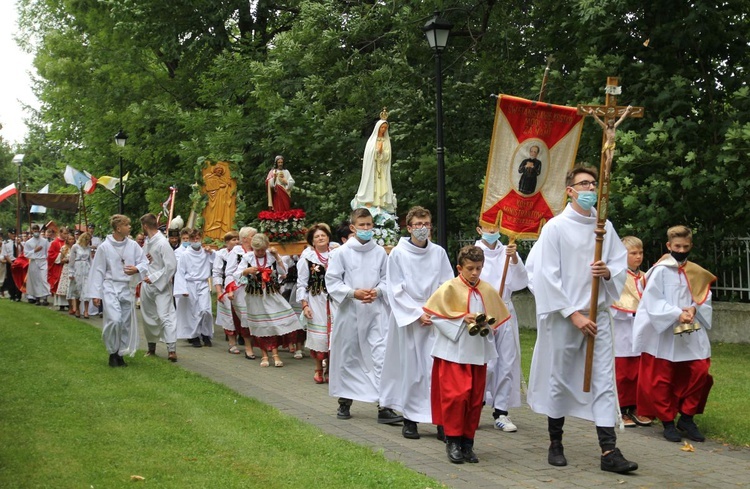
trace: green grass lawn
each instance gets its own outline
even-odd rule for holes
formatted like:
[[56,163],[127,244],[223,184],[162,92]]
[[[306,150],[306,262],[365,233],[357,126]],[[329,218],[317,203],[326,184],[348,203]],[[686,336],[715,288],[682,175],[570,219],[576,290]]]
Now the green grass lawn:
[[[434,488],[442,485],[368,449],[324,434],[320,430],[170,363],[136,356],[127,368],[109,368],[99,330],[86,323],[40,307],[0,299],[0,376],[3,384],[0,393],[0,488],[106,488],[131,487],[188,488],[301,488],[315,486],[330,488]],[[146,478],[141,482],[131,482],[133,474]]]
[[[748,402],[750,381],[750,344],[732,344],[714,343],[712,347],[712,355],[710,372],[714,379],[714,385],[711,391],[704,414],[696,417],[696,422],[707,437],[729,444],[750,447],[750,406]],[[521,328],[520,337],[522,356],[522,367],[527,380],[530,368],[532,354],[536,337],[536,330]]]

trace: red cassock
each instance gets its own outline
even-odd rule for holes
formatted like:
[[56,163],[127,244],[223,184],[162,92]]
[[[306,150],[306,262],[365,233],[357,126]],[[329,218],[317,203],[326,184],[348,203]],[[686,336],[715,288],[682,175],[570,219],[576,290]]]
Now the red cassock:
[[637,390],[640,365],[640,356],[632,357],[615,357],[615,366],[617,389],[619,404],[621,407],[630,406],[635,406],[637,403]]
[[[638,414],[642,416],[656,417],[662,421],[673,421],[678,413],[689,415],[702,414],[713,382],[712,376],[708,373],[710,365],[710,358],[705,359],[675,362],[657,358],[644,352],[641,356],[639,377],[641,381],[638,386],[637,403]],[[649,378],[648,382],[642,381]]]
[[438,358],[434,358],[432,375],[431,404],[433,424],[443,426],[445,435],[453,437],[464,437],[473,439],[480,420],[486,380],[486,365],[463,364],[452,362]]
[[65,241],[58,237],[49,246],[47,254],[47,261],[48,269],[47,276],[51,294],[55,295],[60,280],[63,264],[56,264],[55,262]]
[[25,284],[28,271],[29,261],[21,251],[20,255],[16,257],[11,266],[11,273],[15,284],[20,292],[25,293],[26,289]]

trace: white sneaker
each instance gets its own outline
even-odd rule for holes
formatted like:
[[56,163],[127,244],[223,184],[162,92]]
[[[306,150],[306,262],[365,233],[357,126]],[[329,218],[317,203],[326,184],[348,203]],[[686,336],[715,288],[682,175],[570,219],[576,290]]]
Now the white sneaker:
[[294,357],[296,359],[301,359],[303,358],[303,354],[301,350],[297,350],[296,352],[295,350]]
[[504,415],[500,415],[494,422],[495,428],[500,430],[504,432],[517,432],[517,426],[512,422],[508,416]]

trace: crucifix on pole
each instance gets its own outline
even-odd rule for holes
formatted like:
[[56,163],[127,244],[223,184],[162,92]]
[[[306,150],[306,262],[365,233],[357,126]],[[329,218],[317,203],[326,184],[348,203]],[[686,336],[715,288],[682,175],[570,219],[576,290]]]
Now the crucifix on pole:
[[[578,105],[578,115],[591,115],[603,129],[602,148],[600,164],[597,211],[597,224],[595,232],[595,253],[594,262],[600,261],[602,257],[603,243],[609,204],[609,191],[611,172],[615,146],[616,128],[627,118],[643,118],[644,107],[622,106],[617,106],[617,96],[621,94],[621,88],[616,77],[607,77],[605,105]],[[594,336],[588,334],[585,364],[583,392],[590,392],[594,350]],[[596,322],[598,303],[600,278],[594,277],[592,283],[589,320]]]

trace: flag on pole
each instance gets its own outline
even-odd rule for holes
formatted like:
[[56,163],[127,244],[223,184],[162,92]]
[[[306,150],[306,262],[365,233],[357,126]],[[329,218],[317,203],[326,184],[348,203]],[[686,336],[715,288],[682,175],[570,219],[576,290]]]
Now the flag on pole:
[[[32,213],[46,213],[47,208],[45,206],[37,205],[32,205],[32,206],[29,212]],[[49,184],[47,184],[37,192],[41,194],[45,194],[49,193]]]
[[498,227],[503,234],[520,238],[536,238],[545,222],[563,210],[566,198],[564,185],[565,175],[574,165],[584,118],[578,115],[576,107],[568,107],[536,102],[511,96],[501,95],[498,100],[485,182],[485,187],[480,217],[481,224]]
[[[97,184],[101,185],[110,191],[114,193],[114,190],[119,182],[120,184],[120,180],[118,177],[104,176],[100,176],[97,180]],[[129,172],[123,176],[122,181],[123,183],[127,182],[128,176],[129,176]]]
[[76,186],[80,190],[88,194],[93,193],[96,188],[97,179],[87,172],[81,172],[66,164],[66,168],[64,174],[64,178],[66,183]]
[[0,191],[0,202],[4,201],[7,198],[17,193],[15,183],[12,183],[1,190]]

